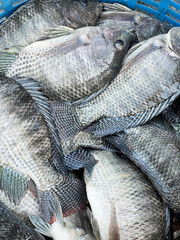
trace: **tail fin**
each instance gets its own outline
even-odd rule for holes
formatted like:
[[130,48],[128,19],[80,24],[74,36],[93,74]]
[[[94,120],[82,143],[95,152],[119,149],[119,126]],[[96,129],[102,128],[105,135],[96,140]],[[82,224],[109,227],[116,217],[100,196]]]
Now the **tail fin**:
[[55,200],[56,196],[62,207],[63,216],[65,217],[70,215],[85,208],[87,204],[86,187],[84,182],[70,175],[63,176],[63,174],[59,179],[57,184],[49,190],[42,191],[38,190],[38,196],[40,207],[42,214],[43,217],[46,222],[50,223],[54,222],[54,218],[56,211]]
[[64,225],[62,211],[60,203],[56,200],[55,203],[55,222],[51,224],[46,222],[42,217],[38,216],[32,216],[30,215],[29,217],[33,225],[36,227],[35,230],[42,234],[46,236],[51,237],[54,239],[59,239],[59,238],[55,236],[61,236],[63,235],[63,231]]
[[59,102],[52,102],[50,107],[51,107],[52,114],[59,133],[61,139],[67,140],[69,139],[75,135],[83,129],[83,127],[79,120],[76,110],[75,106],[69,105],[65,103]]
[[57,199],[55,199],[55,220],[52,224],[48,223],[42,218],[39,216],[29,216],[30,219],[32,223],[36,228],[35,230],[41,233],[46,236],[52,237],[55,240],[63,239],[65,240],[70,239],[74,239],[75,236],[77,238],[75,239],[90,240],[95,240],[89,234],[85,234],[84,230],[83,229],[79,229],[75,226],[71,228],[66,228],[65,224],[64,223],[61,205]]

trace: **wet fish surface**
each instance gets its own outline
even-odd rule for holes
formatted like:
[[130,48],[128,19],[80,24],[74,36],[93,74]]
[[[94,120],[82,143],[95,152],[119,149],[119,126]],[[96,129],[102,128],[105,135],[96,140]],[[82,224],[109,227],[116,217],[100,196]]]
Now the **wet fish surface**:
[[166,223],[165,212],[162,201],[154,188],[142,172],[131,162],[125,156],[119,157],[117,154],[105,151],[92,151],[91,153],[98,163],[91,169],[85,170],[84,177],[86,184],[88,200],[89,200],[92,211],[92,220],[94,228],[94,232],[95,236],[98,236],[98,227],[99,229],[99,239],[106,240],[124,240],[143,239],[150,240],[159,239],[164,239],[166,228]]
[[101,138],[96,138],[90,133],[81,131],[69,140],[65,141],[64,139],[60,141],[62,149],[64,156],[64,162],[66,166],[69,170],[77,170],[84,167],[91,166],[95,165],[95,160],[89,152],[90,149],[99,149],[103,150],[116,151],[117,149],[107,141],[105,139]]
[[180,53],[179,48],[180,28],[172,28],[167,34],[156,36],[134,46],[128,53],[121,70],[117,77],[110,83],[104,91],[95,97],[93,95],[85,99],[82,99],[81,102],[71,104],[55,102],[51,103],[51,107],[56,125],[59,131],[61,139],[69,139],[83,129],[94,134],[96,137],[100,137],[122,131],[125,129],[143,124],[159,114],[175,100],[180,95]]
[[122,5],[118,4],[103,3],[105,6],[105,11],[101,12],[101,14],[97,24],[99,26],[104,26],[115,27],[123,30],[127,30],[134,29],[136,32],[138,39],[139,42],[147,39],[157,35],[167,33],[170,29],[170,28],[160,21],[156,19],[154,19],[147,15],[143,13],[135,11],[133,11],[130,9],[125,9]]
[[[122,32],[118,30],[104,27],[87,27],[70,31],[69,35],[49,39],[35,42],[22,49],[15,49],[15,48],[2,52],[1,59],[1,70],[5,71],[7,76],[32,77],[42,84],[42,86],[51,100],[57,100],[70,101],[77,100],[92,94],[105,86],[117,75],[121,68],[124,57],[133,42],[136,41],[136,35],[128,31]],[[9,61],[9,65],[7,67],[7,61]],[[6,69],[3,70],[3,65]],[[62,26],[61,29],[65,29]]]
[[145,173],[159,193],[162,198],[171,209],[176,213],[180,213],[180,181],[179,177],[180,167],[179,161],[180,157],[180,139],[175,133],[165,126],[161,126],[156,124],[153,119],[153,121],[145,124],[145,125],[125,130],[124,133],[120,133],[116,136],[109,136],[105,138],[118,148],[127,156]]
[[81,1],[73,0],[31,0],[22,6],[0,25],[0,50],[3,50],[4,48],[8,48],[19,45],[21,46],[25,46],[37,40],[42,33],[48,28],[52,27],[56,27],[60,25],[68,26],[74,28],[78,28],[90,25],[95,25],[98,17],[102,9],[101,5],[98,1],[94,0],[79,0]]
[[0,203],[0,239],[3,240],[13,240],[11,239],[18,240],[23,240],[27,239],[32,240],[45,240],[44,237],[43,237],[32,228],[27,225],[16,216],[1,202]]
[[41,114],[40,114],[38,102],[38,93],[40,103],[48,109],[46,104],[41,97],[41,93],[34,89],[34,96],[36,96],[36,103],[33,99],[23,87],[14,79],[1,76],[0,79],[0,100],[1,112],[0,121],[1,125],[0,146],[1,159],[0,160],[0,174],[1,191],[4,192],[11,202],[15,205],[19,205],[22,201],[29,190],[32,193],[34,197],[38,199],[40,212],[42,217],[45,221],[50,223],[55,221],[54,215],[55,205],[55,195],[59,199],[62,209],[64,217],[82,209],[86,206],[86,199],[85,184],[80,180],[70,175],[63,175],[59,173],[50,165],[51,151],[49,132],[45,120]]

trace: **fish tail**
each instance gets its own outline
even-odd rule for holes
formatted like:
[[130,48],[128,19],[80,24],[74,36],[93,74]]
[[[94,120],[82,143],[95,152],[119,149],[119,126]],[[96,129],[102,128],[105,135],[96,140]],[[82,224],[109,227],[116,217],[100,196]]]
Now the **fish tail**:
[[76,107],[65,103],[59,102],[52,102],[51,105],[51,109],[54,120],[59,133],[60,138],[66,140],[70,139],[72,137],[82,130],[83,127],[80,121],[76,111]]
[[63,214],[64,217],[68,216],[72,214],[85,208],[87,203],[87,200],[85,183],[82,181],[69,175],[70,176],[61,176],[61,179],[58,180],[58,183],[49,190],[42,191],[38,191],[38,196],[40,205],[40,209],[42,213],[42,216],[46,222],[51,223],[53,223],[56,215],[56,208],[55,199],[57,198],[61,205]]
[[63,234],[63,230],[64,226],[62,210],[60,203],[57,199],[56,197],[55,199],[55,216],[54,221],[53,223],[49,223],[42,218],[41,216],[29,215],[29,217],[32,223],[35,227],[35,230],[44,235],[49,237],[53,238],[53,236],[62,236]]

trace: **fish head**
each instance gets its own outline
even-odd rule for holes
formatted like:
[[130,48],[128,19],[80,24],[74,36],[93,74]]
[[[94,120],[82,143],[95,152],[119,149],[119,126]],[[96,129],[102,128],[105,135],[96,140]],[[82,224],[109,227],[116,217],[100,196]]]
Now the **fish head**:
[[171,51],[173,51],[176,55],[180,56],[180,27],[176,27],[172,28],[168,33],[167,36],[167,45]]
[[138,40],[141,41],[145,40],[157,35],[167,33],[169,31],[169,27],[164,24],[158,20],[157,19],[153,19],[150,17],[143,17],[141,22],[140,23],[136,28],[136,31],[138,36]]
[[64,18],[64,20],[68,26],[69,26],[76,29],[81,27],[95,25],[100,13],[101,13],[102,9],[102,7],[101,2],[100,4],[98,0],[72,0],[70,1],[64,0],[68,2],[66,3],[67,5],[69,1],[69,7],[64,9],[66,10],[63,12]]
[[[125,54],[130,47],[130,45],[136,41],[136,34],[132,31],[122,31],[115,28],[101,27],[89,27],[83,29],[83,33],[79,35],[78,36],[78,41],[82,42],[89,48],[88,53],[91,54],[92,58],[100,59],[104,61],[106,63],[111,65],[112,61],[118,65],[120,60],[122,63],[122,58],[124,58]],[[119,55],[121,52],[121,56]]]
[[98,25],[103,26],[115,27],[122,30],[126,30],[134,28],[134,26],[139,25],[142,20],[141,16],[135,12],[134,11],[128,12],[109,11],[108,11],[102,12],[100,18],[98,22]]

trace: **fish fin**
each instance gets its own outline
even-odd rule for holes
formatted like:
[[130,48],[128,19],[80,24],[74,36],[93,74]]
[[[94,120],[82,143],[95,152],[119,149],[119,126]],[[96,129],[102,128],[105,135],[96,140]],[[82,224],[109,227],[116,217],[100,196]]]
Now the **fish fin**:
[[93,156],[88,152],[88,150],[81,148],[79,148],[79,149],[66,155],[65,156],[65,164],[69,170],[78,170],[87,166],[94,166],[95,164],[95,160]]
[[76,112],[76,108],[75,107],[62,102],[52,102],[50,105],[53,117],[61,139],[68,140],[82,130],[83,127],[80,122]]
[[2,73],[6,73],[11,65],[13,64],[18,57],[19,55],[19,53],[22,48],[15,47],[11,47],[13,48],[6,49],[0,52],[0,72]]
[[106,11],[112,11],[116,10],[114,11],[125,12],[129,12],[133,11],[129,8],[121,4],[117,3],[104,3],[103,1],[102,5],[103,3],[103,9]]
[[31,78],[16,78],[18,77],[14,78],[16,82],[20,83],[22,87],[26,89],[26,90],[31,96],[37,105],[38,109],[43,116],[48,126],[49,131],[51,140],[51,152],[52,150],[51,162],[54,167],[63,174],[67,174],[67,170],[64,164],[64,155],[61,147],[60,142],[59,136],[52,116],[50,107],[47,96],[42,92],[42,88],[39,82]]
[[7,166],[0,166],[0,187],[14,204],[17,205],[21,200],[23,196],[24,196],[28,189],[33,191],[36,188],[35,185],[32,180],[23,174],[20,173]]
[[127,144],[127,141],[126,134],[122,132],[123,133],[116,134],[118,135],[110,136],[105,137],[105,139],[118,149],[120,149],[118,150],[126,153],[126,154],[131,155],[132,155],[132,153],[130,149]]
[[[54,238],[53,237],[53,236],[59,234],[60,236],[63,230],[64,224],[62,210],[61,206],[55,195],[55,203],[54,218],[54,222],[51,223],[51,224],[46,221],[40,216],[29,215],[29,217],[32,223],[35,227],[35,230],[42,234],[46,236]],[[58,228],[58,233],[57,231]]]
[[177,92],[173,94],[170,98],[168,98],[157,106],[155,106],[141,113],[136,115],[132,115],[124,117],[110,118],[104,118],[92,124],[83,131],[85,131],[93,133],[95,137],[101,137],[114,134],[115,133],[122,131],[129,128],[135,127],[139,125],[143,125],[145,123],[149,121],[153,118],[158,115],[174,101],[180,94],[180,90],[177,91]]
[[64,36],[65,36],[72,33],[74,30],[75,29],[65,26],[56,26],[58,27],[43,29],[41,30],[40,37],[38,40],[38,41],[50,39],[59,37]]
[[95,239],[100,240],[101,239],[100,234],[100,232],[99,227],[97,221],[94,217],[93,214],[89,208],[87,208],[87,215],[91,224],[95,238]]
[[166,222],[166,228],[165,237],[170,233],[171,229],[170,230],[171,226],[171,214],[169,209],[165,202],[163,202],[165,212]]
[[35,230],[40,233],[46,236],[51,237],[52,237],[52,232],[51,234],[52,230],[51,225],[48,223],[40,216],[29,215],[30,220],[35,227]]
[[85,237],[82,238],[82,240],[94,240],[96,239],[91,236],[92,235],[86,234]]
[[43,213],[43,217],[45,221],[50,223],[54,222],[54,217],[56,213],[56,209],[55,200],[57,198],[61,205],[63,214],[64,217],[68,216],[72,214],[85,208],[87,203],[87,200],[85,183],[82,181],[69,175],[66,176],[60,175],[60,177],[57,184],[54,186],[49,190],[42,191],[38,190],[38,196],[41,212]]

